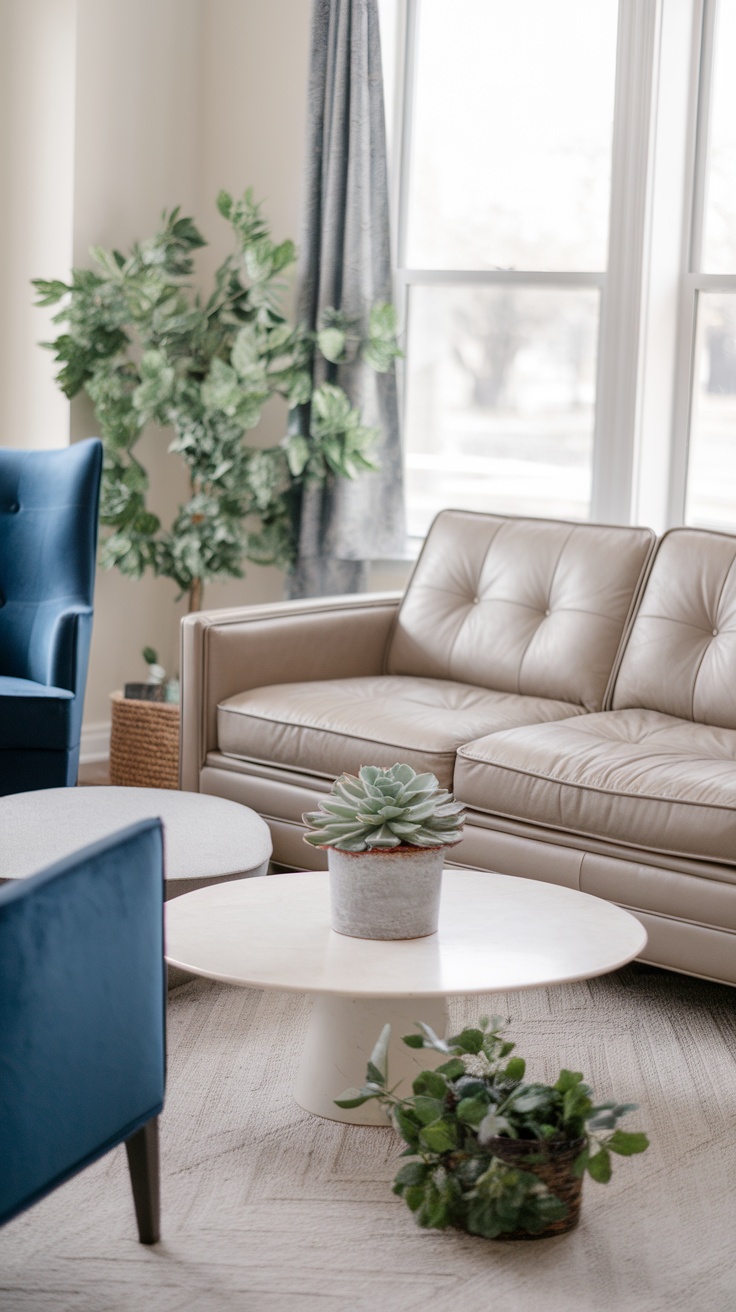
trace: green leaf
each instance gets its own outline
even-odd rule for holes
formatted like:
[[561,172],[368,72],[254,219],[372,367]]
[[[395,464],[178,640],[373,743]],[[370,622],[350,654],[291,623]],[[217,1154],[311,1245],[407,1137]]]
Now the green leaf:
[[454,1149],[457,1145],[457,1135],[455,1124],[447,1120],[438,1120],[424,1126],[419,1135],[420,1140],[431,1152],[442,1153]]
[[380,336],[391,337],[395,334],[397,326],[396,312],[392,303],[377,303],[371,310],[369,318],[369,332],[374,336]]
[[582,1073],[569,1071],[563,1068],[554,1086],[555,1089],[563,1093],[570,1089],[574,1088],[582,1082],[583,1078]]
[[417,1221],[422,1228],[443,1229],[448,1224],[449,1220],[448,1210],[444,1199],[433,1179],[429,1178],[424,1185],[424,1197],[422,1205],[417,1212]]
[[601,1147],[598,1152],[590,1157],[587,1164],[587,1168],[588,1172],[593,1179],[600,1183],[606,1183],[610,1180],[612,1171],[611,1165],[610,1156],[606,1148]]
[[379,1082],[385,1082],[387,1077],[387,1071],[388,1051],[391,1035],[391,1026],[387,1023],[382,1029],[371,1054],[369,1064],[373,1066],[378,1072],[380,1077]]
[[572,1168],[572,1175],[578,1178],[582,1177],[587,1169],[590,1158],[590,1151],[585,1147],[576,1158]]
[[427,1070],[421,1072],[413,1082],[412,1088],[415,1095],[428,1095],[433,1098],[443,1101],[447,1093],[447,1083],[441,1074],[433,1070]]
[[520,1081],[524,1078],[526,1067],[526,1063],[524,1059],[520,1057],[515,1057],[508,1062],[504,1072],[504,1078],[509,1080]]
[[413,1109],[418,1119],[423,1125],[427,1125],[438,1120],[442,1117],[444,1110],[444,1104],[442,1100],[424,1095],[418,1095],[413,1100]]
[[454,1057],[448,1061],[436,1067],[435,1072],[443,1075],[449,1080],[455,1080],[465,1074],[465,1066],[463,1062],[460,1058]]
[[287,397],[289,404],[293,407],[305,404],[312,398],[312,381],[311,374],[305,370],[299,370],[292,378],[290,383]]
[[353,1088],[344,1091],[340,1099],[333,1099],[334,1103],[339,1107],[348,1109],[357,1107],[372,1099],[382,1096],[382,1090],[367,1092]]
[[646,1133],[636,1132],[626,1132],[617,1129],[606,1141],[606,1148],[620,1155],[629,1156],[643,1152],[649,1147],[649,1141]]
[[120,279],[120,268],[114,254],[99,246],[92,246],[90,249],[90,254],[95,261],[104,269],[108,276],[116,280]]
[[375,1066],[373,1062],[369,1060],[367,1064],[367,1082],[380,1086],[385,1084],[385,1077],[381,1071]]
[[424,1048],[424,1039],[422,1035],[415,1034],[411,1034],[402,1037],[402,1042],[407,1046],[413,1049],[420,1049]]
[[396,1192],[396,1186],[415,1187],[424,1184],[431,1173],[432,1167],[423,1161],[411,1161],[401,1167],[394,1180],[394,1192]]
[[201,400],[207,410],[220,411],[229,416],[234,416],[242,399],[241,387],[235,370],[223,360],[215,358],[212,362],[209,374],[201,386]]
[[454,1111],[458,1119],[470,1125],[475,1126],[479,1125],[484,1119],[488,1112],[488,1101],[475,1097],[461,1099]]
[[512,1094],[514,1112],[523,1115],[546,1109],[554,1098],[554,1093],[545,1086],[531,1085],[522,1087],[518,1097]]
[[272,264],[274,273],[279,273],[295,261],[296,257],[296,248],[294,242],[290,240],[285,240],[273,249],[272,254]]
[[254,324],[246,324],[239,331],[236,337],[231,354],[231,362],[237,373],[245,376],[253,366],[259,363],[260,357],[257,333]]
[[447,1043],[449,1048],[455,1048],[472,1055],[477,1055],[481,1050],[483,1045],[484,1035],[482,1030],[474,1028],[466,1028],[459,1035],[448,1038]]
[[284,442],[289,468],[294,478],[300,478],[310,460],[311,450],[308,442],[304,437],[297,435],[286,437]]
[[51,280],[33,279],[32,284],[37,290],[39,295],[36,305],[40,307],[50,306],[57,303],[70,289],[68,285],[58,280]]
[[410,1111],[400,1106],[395,1106],[392,1110],[392,1118],[396,1129],[402,1139],[414,1149],[418,1143],[420,1127]]
[[343,354],[345,345],[345,333],[336,328],[325,328],[317,334],[317,343],[320,351],[327,360],[335,363],[339,361]]
[[412,1186],[408,1187],[403,1194],[404,1199],[411,1211],[416,1213],[425,1201],[425,1190],[423,1185],[420,1186]]

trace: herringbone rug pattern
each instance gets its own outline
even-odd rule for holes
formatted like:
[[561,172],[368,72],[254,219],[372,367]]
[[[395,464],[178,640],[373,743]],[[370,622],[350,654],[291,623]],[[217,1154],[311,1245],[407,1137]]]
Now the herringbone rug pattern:
[[647,1129],[653,1145],[644,1157],[620,1161],[608,1187],[586,1182],[582,1224],[572,1236],[536,1243],[501,1244],[452,1233],[421,1232],[389,1186],[400,1148],[390,1129],[347,1127],[309,1117],[290,1098],[291,1078],[308,1012],[305,999],[192,981],[170,994],[168,1099],[163,1119],[163,1243],[153,1250],[137,1244],[122,1147],[0,1232],[0,1307],[3,1312],[427,1312],[497,1309],[513,1312],[729,1312],[736,1310],[736,991],[632,966],[614,976],[571,986],[455,1003],[455,1022],[469,1021],[485,1009],[513,1016],[512,1033],[535,1076],[550,1079],[562,1064],[584,1070],[602,1099],[613,1095],[642,1104],[630,1125]]

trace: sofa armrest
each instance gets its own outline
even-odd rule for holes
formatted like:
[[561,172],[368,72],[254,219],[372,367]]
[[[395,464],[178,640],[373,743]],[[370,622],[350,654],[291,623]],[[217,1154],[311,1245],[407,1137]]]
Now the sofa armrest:
[[208,752],[217,747],[217,705],[224,699],[249,689],[281,683],[377,675],[384,672],[387,645],[403,593],[396,592],[321,598],[196,613],[183,618],[181,629],[181,788],[198,792],[200,771]]

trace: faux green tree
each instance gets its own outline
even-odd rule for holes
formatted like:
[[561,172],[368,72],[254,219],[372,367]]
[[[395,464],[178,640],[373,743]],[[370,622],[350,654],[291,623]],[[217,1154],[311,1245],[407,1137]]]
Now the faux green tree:
[[[35,280],[40,306],[61,305],[53,320],[65,328],[47,347],[55,352],[58,385],[70,399],[83,390],[92,400],[105,450],[100,522],[106,530],[100,551],[101,564],[138,578],[147,570],[172,579],[189,598],[189,611],[201,608],[204,582],[224,576],[241,577],[244,560],[290,568],[295,558],[302,488],[307,482],[356,477],[376,467],[370,456],[375,437],[343,390],[331,380],[313,389],[311,364],[316,350],[333,366],[360,356],[369,367],[384,373],[398,354],[394,307],[377,303],[363,326],[333,309],[326,311],[316,333],[287,321],[282,308],[286,285],[281,277],[297,258],[292,241],[275,244],[250,190],[239,201],[221,191],[216,205],[235,233],[235,250],[216,271],[212,293],[206,301],[192,288],[193,252],[207,244],[193,221],[176,210],[162,216],[162,229],[150,240],[134,244],[129,254],[93,247],[94,269],[73,269],[70,282]],[[149,479],[134,449],[145,426],[152,422],[175,431],[168,449],[181,457],[188,471],[191,494],[168,529],[147,502]],[[251,441],[267,401],[279,395],[300,419],[276,446],[262,448]]]

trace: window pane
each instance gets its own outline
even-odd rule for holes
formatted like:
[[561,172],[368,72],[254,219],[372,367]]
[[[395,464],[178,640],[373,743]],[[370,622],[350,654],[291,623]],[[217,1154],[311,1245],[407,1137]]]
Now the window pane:
[[702,269],[707,272],[722,273],[736,273],[736,78],[733,73],[736,56],[736,0],[719,0],[716,18],[712,96],[707,158]]
[[736,295],[701,293],[699,297],[691,430],[690,438],[686,519],[688,523],[733,531],[736,524]]
[[406,466],[410,534],[423,536],[437,510],[450,507],[505,513],[585,518],[589,512],[599,298],[597,290],[466,287],[413,287],[410,294],[406,369],[407,383]]
[[459,0],[420,0],[409,198],[407,264],[417,268],[513,268],[529,270],[605,270],[607,246],[617,18],[617,0]]

